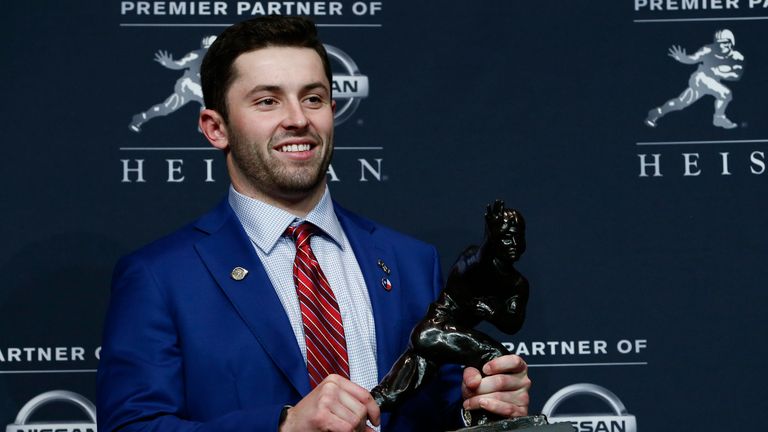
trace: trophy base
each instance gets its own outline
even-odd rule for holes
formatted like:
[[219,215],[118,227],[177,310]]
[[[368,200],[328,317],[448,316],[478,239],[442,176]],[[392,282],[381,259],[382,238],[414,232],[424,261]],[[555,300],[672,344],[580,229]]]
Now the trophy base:
[[452,432],[487,432],[510,431],[550,432],[577,432],[570,423],[561,423],[549,424],[545,415],[535,415],[495,421],[481,425],[464,428]]

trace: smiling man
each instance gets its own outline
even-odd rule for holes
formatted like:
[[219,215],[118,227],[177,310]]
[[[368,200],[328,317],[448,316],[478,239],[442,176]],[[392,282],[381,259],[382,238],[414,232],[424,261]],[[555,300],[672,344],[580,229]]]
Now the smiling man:
[[460,410],[481,408],[506,416],[526,415],[528,402],[527,365],[516,355],[503,356],[484,365],[482,374],[475,368],[446,367],[439,376],[391,413],[382,413],[370,393],[408,343],[409,334],[443,287],[436,249],[349,212],[331,200],[325,176],[333,151],[333,104],[329,60],[310,20],[272,15],[243,22],[226,29],[209,49],[201,69],[206,108],[200,115],[200,128],[213,146],[224,152],[232,184],[227,198],[219,206],[190,225],[122,259],[116,267],[98,374],[99,429],[105,431],[357,431],[375,428],[396,431],[440,431],[460,427]]
[[277,46],[245,53],[237,57],[233,65],[234,79],[226,94],[226,117],[213,109],[206,109],[201,116],[201,128],[214,146],[227,152],[227,166],[233,186],[238,192],[271,205],[306,215],[320,199],[326,189],[324,180],[333,150],[333,113],[335,104],[332,100],[330,86],[317,53],[313,49]]

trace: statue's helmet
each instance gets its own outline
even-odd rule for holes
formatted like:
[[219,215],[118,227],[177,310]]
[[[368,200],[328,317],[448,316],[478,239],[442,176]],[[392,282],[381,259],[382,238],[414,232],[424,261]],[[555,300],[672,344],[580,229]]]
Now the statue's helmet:
[[735,47],[735,36],[730,30],[726,29],[721,29],[716,32],[714,36],[715,42],[719,43],[730,42]]

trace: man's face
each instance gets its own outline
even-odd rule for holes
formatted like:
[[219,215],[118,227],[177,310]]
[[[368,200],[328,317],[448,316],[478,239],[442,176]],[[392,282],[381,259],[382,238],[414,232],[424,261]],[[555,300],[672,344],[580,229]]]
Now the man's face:
[[718,41],[718,44],[720,48],[722,54],[726,54],[730,53],[732,49],[732,45],[730,41],[724,40],[726,41]]
[[233,64],[234,79],[226,95],[229,116],[227,127],[232,160],[231,175],[236,186],[241,185],[258,195],[295,199],[306,197],[324,186],[326,173],[333,151],[333,116],[334,104],[331,98],[330,87],[319,55],[313,49],[289,47],[269,47],[240,55]]

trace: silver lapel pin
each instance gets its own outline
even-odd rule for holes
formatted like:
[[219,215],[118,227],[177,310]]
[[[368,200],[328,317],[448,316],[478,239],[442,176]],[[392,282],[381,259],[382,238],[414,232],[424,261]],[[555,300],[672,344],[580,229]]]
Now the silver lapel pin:
[[232,270],[230,275],[232,279],[236,281],[240,281],[244,279],[247,276],[248,272],[246,269],[238,266],[239,267],[236,267]]

